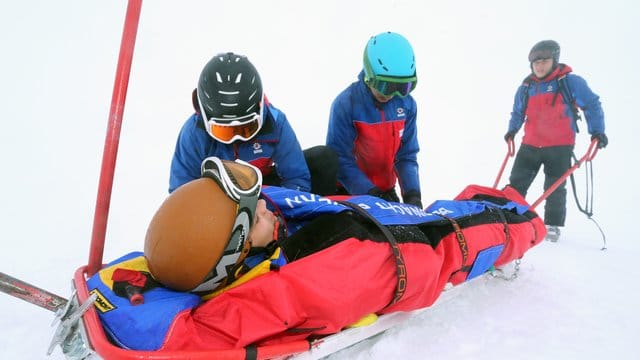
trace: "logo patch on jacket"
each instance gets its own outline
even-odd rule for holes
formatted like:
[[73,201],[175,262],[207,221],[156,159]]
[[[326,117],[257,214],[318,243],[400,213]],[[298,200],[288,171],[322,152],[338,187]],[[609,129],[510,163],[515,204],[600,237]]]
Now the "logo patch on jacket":
[[405,113],[404,108],[400,107],[396,109],[396,113],[398,117],[404,117],[405,115]]
[[257,141],[253,143],[253,153],[255,154],[262,153],[263,151],[259,142],[258,143]]
[[547,88],[547,92],[553,92],[553,87],[550,83]]

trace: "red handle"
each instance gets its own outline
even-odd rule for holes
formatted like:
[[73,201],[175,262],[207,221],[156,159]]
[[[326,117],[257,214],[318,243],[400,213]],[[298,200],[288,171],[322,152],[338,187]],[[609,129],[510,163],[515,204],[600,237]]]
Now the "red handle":
[[508,148],[507,154],[506,154],[494,183],[493,186],[494,190],[497,187],[502,176],[504,170],[509,158],[514,156],[515,152],[515,147],[513,139],[509,139],[507,142]]
[[540,198],[533,203],[530,207],[530,209],[534,209],[564,182],[568,176],[570,176],[582,163],[586,161],[590,161],[594,158],[598,151],[598,139],[593,139],[587,151],[583,157],[579,160],[570,168],[553,184],[542,194]]

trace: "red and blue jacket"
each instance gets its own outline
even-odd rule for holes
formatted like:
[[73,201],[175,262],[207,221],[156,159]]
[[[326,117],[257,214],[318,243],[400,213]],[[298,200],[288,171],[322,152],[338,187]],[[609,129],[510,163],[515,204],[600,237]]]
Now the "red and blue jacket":
[[309,171],[301,147],[295,134],[284,113],[269,103],[264,102],[266,112],[262,129],[255,137],[248,141],[237,141],[231,144],[224,144],[212,138],[204,128],[201,115],[194,113],[185,123],[179,133],[171,166],[169,184],[169,192],[173,192],[178,187],[192,180],[200,178],[201,172],[201,163],[206,157],[214,156],[226,160],[241,159],[259,168],[264,177],[275,170],[278,176],[282,181],[280,186],[301,191],[309,191],[311,185]]
[[331,107],[326,144],[338,154],[339,160],[338,180],[349,194],[365,194],[375,186],[384,191],[393,189],[398,179],[403,195],[412,190],[420,192],[420,185],[417,158],[419,148],[416,123],[417,109],[416,102],[411,96],[401,97],[395,96],[385,104],[377,102],[363,80],[364,74],[360,72],[358,79],[337,96]]
[[[524,136],[521,143],[536,147],[563,146],[574,146],[577,127],[573,117],[573,105],[567,102],[572,100],[583,111],[590,134],[604,133],[605,129],[603,112],[599,98],[589,87],[583,78],[572,73],[572,68],[564,64],[559,64],[557,68],[542,80],[531,74],[519,88],[516,93],[508,131],[516,133],[524,125]],[[564,77],[569,99],[565,99],[562,95],[558,79]]]

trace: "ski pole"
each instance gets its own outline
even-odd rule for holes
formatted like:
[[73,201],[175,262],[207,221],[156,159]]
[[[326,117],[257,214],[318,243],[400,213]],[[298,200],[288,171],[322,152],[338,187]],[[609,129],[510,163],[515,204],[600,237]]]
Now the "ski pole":
[[23,281],[10,276],[4,273],[0,272],[0,291],[38,306],[50,311],[55,312],[66,305],[67,299],[27,283]]
[[597,153],[598,149],[598,139],[593,139],[585,155],[581,158],[570,168],[543,193],[540,198],[533,203],[530,207],[530,209],[534,209],[564,182],[568,176],[570,176],[576,169],[580,167],[582,163],[586,161],[590,161],[594,158]]
[[102,164],[95,210],[88,266],[88,276],[95,274],[102,266],[102,261],[108,216],[119,141],[122,121],[135,42],[141,8],[142,0],[129,0],[124,26],[113,92],[107,132],[104,146]]
[[502,175],[509,158],[514,156],[515,152],[515,148],[513,139],[509,139],[507,142],[508,148],[507,154],[506,154],[499,171],[494,183],[493,186],[494,190],[497,187]]

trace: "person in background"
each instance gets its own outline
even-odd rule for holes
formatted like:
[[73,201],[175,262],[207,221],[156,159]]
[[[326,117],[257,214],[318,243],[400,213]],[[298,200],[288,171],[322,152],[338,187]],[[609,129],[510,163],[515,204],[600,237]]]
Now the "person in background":
[[204,67],[200,75],[198,85],[191,95],[195,112],[184,124],[179,134],[171,164],[169,187],[170,193],[183,184],[200,177],[201,163],[207,157],[214,156],[228,160],[240,159],[258,167],[263,174],[263,184],[276,185],[297,190],[314,192],[322,195],[335,193],[337,170],[337,156],[326,146],[311,147],[303,152],[294,131],[285,114],[270,103],[264,93],[259,73],[246,56],[229,52],[215,55]]
[[395,189],[398,181],[403,202],[422,207],[417,155],[419,151],[416,120],[417,112],[416,102],[410,94],[416,88],[417,78],[414,50],[408,40],[398,33],[385,32],[372,37],[367,43],[364,52],[363,69],[358,76],[358,80],[350,85],[336,97],[331,106],[326,145],[337,153],[339,165],[338,172],[339,192],[354,195],[369,194],[391,201],[400,201]]
[[[546,40],[536,43],[530,51],[528,58],[532,71],[517,90],[507,132],[504,136],[505,141],[511,141],[524,123],[524,135],[513,166],[509,180],[510,184],[524,197],[539,171],[540,167],[544,165],[544,189],[547,189],[566,173],[571,166],[571,159],[578,129],[579,109],[583,110],[591,140],[598,140],[598,148],[605,148],[609,142],[605,132],[604,116],[599,97],[589,87],[583,78],[572,73],[572,68],[565,64],[559,63],[560,47],[556,41]],[[547,226],[547,240],[558,241],[561,227],[565,226],[566,210],[566,180],[546,199],[544,213],[544,221]]]

